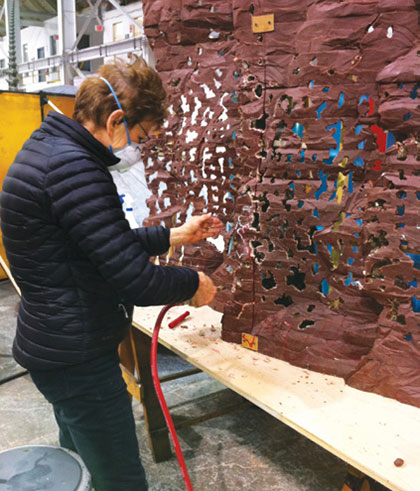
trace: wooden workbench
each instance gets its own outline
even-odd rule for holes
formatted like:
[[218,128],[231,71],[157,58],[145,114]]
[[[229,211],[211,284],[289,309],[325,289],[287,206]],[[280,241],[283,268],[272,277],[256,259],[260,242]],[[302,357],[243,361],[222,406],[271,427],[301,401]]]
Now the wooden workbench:
[[[238,345],[225,342],[220,339],[221,325],[221,314],[207,307],[197,309],[187,308],[192,314],[175,329],[168,329],[168,322],[184,312],[187,307],[180,306],[170,310],[165,319],[160,333],[159,342],[175,353],[275,417],[342,459],[393,490],[416,491],[420,490],[420,409],[384,397],[354,389],[344,384],[343,379],[295,367],[285,362],[245,349]],[[160,307],[135,308],[134,327],[150,337]],[[405,461],[401,467],[395,467],[394,462],[398,457]]]

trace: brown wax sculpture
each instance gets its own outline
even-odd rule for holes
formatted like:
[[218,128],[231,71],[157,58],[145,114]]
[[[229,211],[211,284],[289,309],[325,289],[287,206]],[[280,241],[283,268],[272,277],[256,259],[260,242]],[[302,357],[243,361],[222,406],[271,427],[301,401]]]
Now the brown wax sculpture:
[[[302,367],[344,377],[350,385],[420,407],[420,116],[419,105],[420,83],[418,2],[407,0],[368,1],[238,0],[223,1],[143,0],[145,31],[154,53],[157,69],[168,87],[170,118],[158,137],[145,148],[146,172],[153,197],[149,199],[150,224],[178,225],[192,215],[210,211],[226,223],[221,237],[212,243],[191,245],[176,249],[169,263],[188,265],[207,272],[222,289],[212,306],[223,312],[223,340],[240,343],[242,332],[258,336],[259,351]],[[252,16],[275,14],[272,32],[252,33]]]

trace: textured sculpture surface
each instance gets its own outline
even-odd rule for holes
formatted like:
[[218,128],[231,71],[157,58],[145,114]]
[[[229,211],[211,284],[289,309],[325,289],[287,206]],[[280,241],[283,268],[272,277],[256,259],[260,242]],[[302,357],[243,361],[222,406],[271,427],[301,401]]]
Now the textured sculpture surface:
[[[145,30],[155,56],[157,68],[169,89],[171,116],[161,135],[146,151],[148,182],[154,196],[147,201],[151,210],[150,223],[178,224],[195,213],[211,211],[227,224],[222,239],[176,251],[170,261],[192,265],[212,274],[215,283],[224,285],[213,306],[223,312],[223,340],[240,343],[243,332],[258,336],[258,350],[296,365],[344,377],[349,385],[420,406],[420,192],[419,93],[420,86],[419,3],[411,0],[364,1],[242,0],[219,1],[195,0],[144,0]],[[271,32],[253,33],[253,16],[274,14],[274,28]]]

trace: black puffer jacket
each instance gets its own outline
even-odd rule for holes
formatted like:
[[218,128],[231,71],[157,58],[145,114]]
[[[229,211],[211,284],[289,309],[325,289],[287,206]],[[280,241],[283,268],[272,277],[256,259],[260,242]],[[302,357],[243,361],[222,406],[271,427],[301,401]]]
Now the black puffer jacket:
[[12,272],[22,292],[17,331],[13,350],[16,360],[27,369],[52,369],[84,362],[114,349],[125,336],[130,325],[133,306],[157,305],[183,301],[192,297],[198,288],[198,274],[191,269],[154,266],[149,260],[149,256],[163,254],[169,247],[169,230],[162,227],[141,228],[132,231],[124,217],[117,191],[107,167],[120,161],[113,154],[78,123],[62,115],[50,112],[40,127],[26,142],[11,166],[4,182],[1,198],[1,223],[4,243]]

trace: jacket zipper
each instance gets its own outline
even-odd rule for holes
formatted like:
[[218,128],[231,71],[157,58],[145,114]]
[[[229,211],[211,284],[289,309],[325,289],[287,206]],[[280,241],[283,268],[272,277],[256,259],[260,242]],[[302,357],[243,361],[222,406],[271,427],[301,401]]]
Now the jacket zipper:
[[118,304],[119,309],[123,310],[125,318],[129,318],[127,311],[124,305],[125,304],[119,303],[121,304]]

